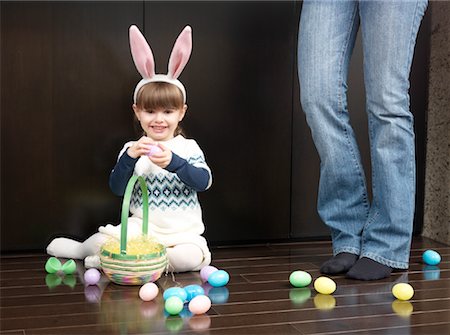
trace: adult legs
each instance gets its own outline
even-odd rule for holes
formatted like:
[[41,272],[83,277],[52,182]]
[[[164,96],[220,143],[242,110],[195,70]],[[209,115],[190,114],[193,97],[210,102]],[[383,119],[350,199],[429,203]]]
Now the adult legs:
[[321,272],[333,274],[346,271],[356,262],[361,250],[361,240],[362,230],[369,213],[369,205],[364,174],[354,132],[350,124],[346,96],[348,67],[359,24],[358,3],[354,1],[304,1],[300,20],[298,54],[298,64],[302,106],[320,159],[320,177],[318,195],[318,211],[321,218],[331,230],[334,257],[322,266]]
[[413,222],[415,193],[415,154],[413,116],[409,109],[409,76],[417,33],[428,2],[421,0],[409,1],[361,1],[359,5],[364,55],[364,69],[372,169],[372,184],[373,198],[369,216],[362,233],[362,242],[361,259],[347,275],[352,278],[361,279],[378,279],[386,275],[381,269],[378,274],[373,270],[376,265],[373,261],[387,267],[405,269],[408,265]]

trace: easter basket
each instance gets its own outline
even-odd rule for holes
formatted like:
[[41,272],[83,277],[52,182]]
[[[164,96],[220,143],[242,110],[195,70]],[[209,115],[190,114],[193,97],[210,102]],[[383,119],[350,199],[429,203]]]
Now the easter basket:
[[[121,223],[120,246],[118,241],[110,241],[102,245],[100,252],[100,258],[102,270],[112,282],[122,285],[140,285],[158,280],[166,268],[168,263],[165,247],[161,244],[148,238],[148,190],[145,182],[143,178],[139,176],[132,176],[128,182],[122,204]],[[127,230],[130,202],[132,193],[136,182],[138,182],[142,192],[143,212],[142,237],[135,241],[131,240],[127,242]],[[127,248],[131,250],[131,243],[135,243],[133,252],[127,252]]]

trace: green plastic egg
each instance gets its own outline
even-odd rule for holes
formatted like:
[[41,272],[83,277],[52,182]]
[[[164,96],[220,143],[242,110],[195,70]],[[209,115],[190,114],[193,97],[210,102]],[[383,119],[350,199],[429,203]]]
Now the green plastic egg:
[[290,283],[295,287],[305,287],[309,285],[311,283],[312,279],[311,275],[307,272],[303,271],[296,271],[292,272],[289,278]]
[[165,302],[165,310],[171,315],[178,315],[183,309],[184,304],[182,300],[179,297],[175,296],[170,296]]

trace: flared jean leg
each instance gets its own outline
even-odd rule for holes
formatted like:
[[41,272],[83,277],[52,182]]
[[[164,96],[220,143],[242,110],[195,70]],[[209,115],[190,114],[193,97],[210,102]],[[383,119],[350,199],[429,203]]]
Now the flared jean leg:
[[416,178],[415,163],[415,146],[413,116],[410,111],[409,86],[409,77],[416,39],[421,20],[427,6],[427,0],[404,0],[402,1],[361,1],[359,6],[364,57],[364,71],[372,172],[372,187],[373,197],[369,218],[363,230],[361,256],[370,258],[382,264],[395,268],[407,268],[409,257],[414,215]]
[[369,203],[364,173],[354,132],[351,126],[347,106],[347,76],[350,59],[359,25],[358,3],[354,1],[304,1],[301,12],[298,47],[298,66],[302,107],[320,158],[320,176],[317,205],[320,217],[331,230],[334,254],[345,252],[360,254],[362,230],[369,214]]

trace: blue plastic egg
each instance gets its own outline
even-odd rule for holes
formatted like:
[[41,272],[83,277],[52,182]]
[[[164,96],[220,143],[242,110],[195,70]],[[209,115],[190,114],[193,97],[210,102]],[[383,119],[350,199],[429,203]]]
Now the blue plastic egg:
[[193,284],[194,285],[189,285],[185,287],[184,286],[185,293],[186,291],[187,296],[186,300],[189,302],[190,301],[195,297],[199,295],[203,295],[205,294],[204,290],[201,286]]
[[209,275],[208,280],[209,284],[214,287],[219,287],[223,286],[227,284],[229,280],[229,275],[226,271],[222,270],[219,270],[214,272]]
[[183,302],[187,300],[187,295],[186,290],[180,287],[172,287],[167,289],[166,289],[163,294],[163,299],[166,300],[171,297],[174,296],[175,296],[181,299]]
[[433,250],[427,250],[423,253],[422,258],[424,262],[425,263],[429,265],[436,265],[440,263],[441,261],[441,257],[439,253]]

